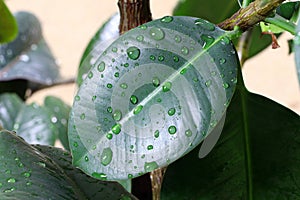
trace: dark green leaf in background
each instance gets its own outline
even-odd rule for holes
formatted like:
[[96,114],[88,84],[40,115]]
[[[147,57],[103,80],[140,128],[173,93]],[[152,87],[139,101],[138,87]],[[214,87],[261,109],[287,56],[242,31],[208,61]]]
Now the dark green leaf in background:
[[33,15],[29,13],[25,12],[19,12],[15,14],[18,23],[19,29],[18,37],[12,42],[5,44],[0,45],[0,92],[5,89],[1,82],[14,80],[19,79],[25,80],[29,81],[29,88],[34,91],[38,89],[44,85],[51,85],[61,80],[59,73],[58,67],[54,59],[50,50],[44,40],[42,34],[41,26],[37,18]]
[[169,166],[164,179],[162,191],[162,200],[175,199],[187,200],[214,199],[230,200],[235,199],[300,199],[300,130],[300,119],[299,115],[271,100],[259,95],[248,92],[244,87],[240,85],[228,109],[225,126],[222,133],[221,137],[213,151],[206,157],[200,160],[197,156],[198,151],[194,151]]
[[44,106],[51,112],[50,117],[51,115],[51,121],[58,130],[58,137],[60,141],[65,149],[69,150],[68,136],[67,133],[68,122],[69,114],[71,107],[58,98],[53,96],[47,96],[44,100]]
[[76,83],[80,86],[83,80],[87,75],[88,72],[94,64],[95,62],[98,58],[103,52],[119,35],[119,26],[120,18],[119,14],[115,14],[106,21],[100,28],[93,37],[86,48],[82,56],[79,67],[78,72],[77,79]]
[[4,2],[4,0],[0,0],[0,40],[0,44],[3,43],[9,42],[13,40],[14,40],[17,35],[18,31],[18,28],[17,23],[14,17],[9,10]]

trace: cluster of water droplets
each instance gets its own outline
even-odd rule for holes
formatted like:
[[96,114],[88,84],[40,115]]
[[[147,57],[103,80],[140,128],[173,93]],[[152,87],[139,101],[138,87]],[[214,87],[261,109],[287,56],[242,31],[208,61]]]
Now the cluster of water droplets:
[[[81,162],[80,167],[84,170],[89,170],[89,161],[99,161],[100,165],[89,172],[93,176],[100,179],[124,179],[134,177],[168,164],[177,159],[202,141],[208,132],[214,128],[225,110],[224,106],[229,99],[226,90],[236,83],[236,71],[228,72],[228,65],[234,65],[234,51],[230,53],[232,58],[225,58],[224,55],[228,56],[227,50],[218,57],[216,45],[223,46],[227,49],[232,49],[229,39],[218,29],[212,24],[202,19],[173,17],[168,16],[154,22],[142,25],[133,31],[125,34],[110,46],[94,64],[94,68],[88,73],[87,77],[75,98],[72,114],[71,133],[71,140],[73,156],[81,155],[76,162]],[[82,157],[80,150],[89,149]],[[84,106],[88,104],[93,106]],[[214,56],[210,55],[211,51]]]

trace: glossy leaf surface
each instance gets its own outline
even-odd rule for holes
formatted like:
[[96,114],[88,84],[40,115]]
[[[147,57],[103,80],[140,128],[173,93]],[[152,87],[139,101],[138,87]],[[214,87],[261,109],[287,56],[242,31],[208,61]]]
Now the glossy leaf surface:
[[[48,47],[43,38],[40,24],[37,18],[31,14],[26,12],[18,12],[15,16],[18,23],[19,31],[17,38],[13,41],[6,44],[0,45],[0,81],[8,81],[19,79],[28,80],[30,83],[30,87],[32,90],[36,90],[42,85],[50,85],[60,80],[60,76],[59,74],[58,67]],[[0,89],[2,87],[0,82]]]
[[58,130],[58,137],[65,149],[69,150],[68,136],[67,135],[68,121],[70,109],[71,109],[69,105],[68,105],[60,99],[56,97],[52,96],[47,96],[44,100],[44,105],[50,112],[51,121]]
[[16,21],[14,17],[11,13],[6,5],[3,0],[1,0],[0,3],[0,17],[1,15],[0,22],[0,43],[4,43],[12,41],[17,35],[18,31],[18,27]]
[[0,135],[1,142],[0,145],[0,156],[1,160],[0,167],[0,199],[18,199],[27,200],[50,199],[64,200],[85,199],[135,199],[132,195],[128,194],[118,183],[101,182],[86,175],[82,172],[71,165],[71,158],[70,154],[63,150],[51,147],[39,146],[32,146],[28,144],[23,140],[12,132],[1,130]]
[[0,125],[4,128],[8,130],[13,130],[14,122],[19,112],[23,105],[23,103],[19,97],[17,95],[13,94],[3,94],[1,95],[0,96]]
[[299,20],[296,28],[296,33],[293,44],[295,55],[296,68],[298,76],[299,85],[300,87],[300,25]]
[[246,90],[243,85],[236,92],[227,112],[226,122],[221,137],[213,151],[204,159],[197,159],[197,151],[194,151],[169,166],[164,179],[162,190],[162,200],[175,199],[221,199],[225,200],[238,199],[300,199],[300,188],[298,187],[300,183],[300,162],[299,158],[300,154],[300,118],[297,114],[273,101],[262,96],[251,93]]
[[236,72],[238,65],[235,49],[227,37],[227,33],[204,20],[190,17],[164,17],[136,28],[124,34],[109,47],[96,62],[78,91],[71,111],[69,127],[69,138],[74,164],[90,175],[100,178],[110,180],[131,178],[169,164],[193,149],[208,135],[221,119],[234,92],[236,80]]
[[88,72],[94,64],[95,62],[103,52],[119,35],[119,26],[120,18],[119,14],[115,14],[104,23],[93,37],[86,48],[81,59],[78,72],[77,79],[76,83],[80,86],[82,82],[87,75]]

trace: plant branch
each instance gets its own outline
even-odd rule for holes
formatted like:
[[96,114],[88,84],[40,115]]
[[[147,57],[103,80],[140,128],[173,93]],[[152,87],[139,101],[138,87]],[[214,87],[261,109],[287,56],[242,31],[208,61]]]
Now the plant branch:
[[264,19],[265,22],[275,25],[280,28],[289,32],[294,35],[296,34],[296,26],[293,22],[289,21],[288,21],[284,18],[276,14],[274,17],[268,17]]
[[283,2],[286,0],[256,0],[248,5],[246,8],[242,8],[231,17],[220,23],[219,26],[220,27],[225,30],[232,30],[237,26],[243,31],[245,31],[250,28],[252,27],[259,22],[264,20],[269,14]]
[[119,28],[120,34],[122,34],[129,30],[152,20],[152,15],[150,9],[150,0],[119,0],[118,3],[119,8],[120,12],[120,23]]

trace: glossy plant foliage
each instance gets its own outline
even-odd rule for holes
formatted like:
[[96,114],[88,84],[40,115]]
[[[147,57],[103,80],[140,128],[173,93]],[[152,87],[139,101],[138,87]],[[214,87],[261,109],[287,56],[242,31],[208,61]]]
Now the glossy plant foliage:
[[298,18],[298,23],[296,29],[296,34],[293,42],[294,44],[295,58],[296,68],[298,76],[299,86],[300,88],[300,23]]
[[13,199],[31,200],[48,199],[81,200],[86,199],[102,199],[106,200],[117,199],[124,200],[137,199],[130,194],[117,183],[115,182],[103,182],[88,176],[76,168],[72,166],[71,159],[69,152],[57,148],[46,146],[32,146],[25,142],[22,138],[18,137],[15,133],[4,130],[0,130],[0,137],[1,141],[0,146],[0,157],[1,161],[0,166],[0,200]]
[[225,32],[209,22],[204,20],[190,17],[166,17],[147,23],[124,34],[109,46],[97,60],[83,82],[75,98],[70,117],[69,130],[69,138],[73,159],[73,164],[94,177],[108,180],[132,178],[171,163],[190,151],[202,141],[214,128],[222,118],[233,94],[237,80],[236,71],[239,66],[235,50]]
[[17,24],[15,19],[6,5],[3,0],[1,0],[0,3],[0,17],[1,15],[0,22],[0,44],[3,43],[10,42],[17,36],[18,30]]

